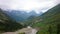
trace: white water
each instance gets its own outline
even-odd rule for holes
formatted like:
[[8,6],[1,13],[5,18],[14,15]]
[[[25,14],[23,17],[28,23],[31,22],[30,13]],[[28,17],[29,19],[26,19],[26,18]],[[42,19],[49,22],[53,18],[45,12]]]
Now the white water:
[[33,30],[29,33],[27,34],[36,34],[37,30],[35,29],[31,29]]
[[38,30],[34,29],[31,27],[29,26],[26,28],[32,28],[32,29],[31,30],[29,33],[26,34],[36,34],[38,32],[36,31]]

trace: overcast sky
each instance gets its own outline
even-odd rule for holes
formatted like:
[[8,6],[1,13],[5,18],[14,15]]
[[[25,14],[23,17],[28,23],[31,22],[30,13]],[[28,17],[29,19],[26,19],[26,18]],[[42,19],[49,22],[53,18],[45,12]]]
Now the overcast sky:
[[17,10],[23,10],[27,12],[28,12],[32,10],[33,10],[38,13],[41,11],[44,12],[54,6],[58,4],[59,4],[60,0],[0,0],[0,8],[4,9],[8,9]]

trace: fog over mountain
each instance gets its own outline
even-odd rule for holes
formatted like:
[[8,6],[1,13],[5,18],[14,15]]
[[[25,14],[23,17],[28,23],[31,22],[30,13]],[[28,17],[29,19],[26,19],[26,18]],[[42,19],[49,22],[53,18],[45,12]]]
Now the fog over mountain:
[[38,15],[33,9],[32,11],[28,13],[24,11],[12,10],[10,11],[9,9],[8,11],[4,11],[4,13],[8,14],[8,15],[17,21],[23,21],[30,17],[31,16],[35,16],[33,17],[38,16],[44,13],[42,12],[41,11]]

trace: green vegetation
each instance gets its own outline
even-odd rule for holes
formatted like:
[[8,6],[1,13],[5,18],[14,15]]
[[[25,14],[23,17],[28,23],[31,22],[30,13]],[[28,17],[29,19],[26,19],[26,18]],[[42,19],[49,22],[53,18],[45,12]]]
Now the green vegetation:
[[10,19],[10,15],[9,17],[8,15],[4,13],[4,11],[0,9],[0,32],[10,32],[15,31],[24,27],[19,23],[16,22],[16,21],[11,18]]
[[39,27],[41,29],[36,33],[39,34],[60,34],[60,4],[52,8],[45,13],[35,19],[39,18],[41,20],[32,25],[34,27]]

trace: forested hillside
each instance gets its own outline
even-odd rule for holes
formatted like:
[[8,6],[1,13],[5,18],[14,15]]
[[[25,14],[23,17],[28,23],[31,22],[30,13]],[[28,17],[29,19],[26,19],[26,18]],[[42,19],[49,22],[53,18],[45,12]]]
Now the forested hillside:
[[11,32],[9,31],[15,31],[22,28],[23,26],[19,23],[17,23],[14,19],[10,18],[11,17],[4,13],[4,12],[1,8],[0,10],[0,32],[9,32],[7,31]]
[[[34,25],[33,23],[33,27],[37,27],[41,29],[36,33],[39,34],[60,34],[60,4],[52,8],[45,13],[38,17],[40,20],[40,21],[35,23]],[[37,18],[36,17],[36,19],[37,19]]]

